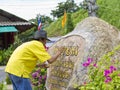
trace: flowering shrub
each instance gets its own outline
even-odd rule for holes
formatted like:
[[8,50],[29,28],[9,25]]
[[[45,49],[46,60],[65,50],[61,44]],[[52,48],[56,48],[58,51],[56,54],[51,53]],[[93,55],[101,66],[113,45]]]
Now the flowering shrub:
[[[45,88],[45,84],[47,76],[47,68],[45,68],[45,66],[40,64],[39,62],[36,66],[35,70],[32,72],[31,76],[31,80],[33,87],[34,90],[47,90]],[[48,47],[44,46],[47,52],[48,48]]]
[[45,90],[45,83],[47,75],[47,73],[45,72],[47,72],[46,69],[47,68],[43,68],[45,67],[39,64],[38,63],[35,69],[31,75],[31,80],[34,90]]
[[119,60],[111,60],[111,57],[116,54],[117,51],[120,50],[120,45],[119,45],[110,52],[109,52],[100,59],[101,60],[96,63],[94,63],[94,59],[90,58],[87,58],[89,59],[85,62],[83,64],[84,67],[88,68],[88,72],[89,80],[88,82],[84,82],[84,85],[77,86],[76,89],[81,90],[120,90],[120,70],[119,66],[120,68],[120,64]]

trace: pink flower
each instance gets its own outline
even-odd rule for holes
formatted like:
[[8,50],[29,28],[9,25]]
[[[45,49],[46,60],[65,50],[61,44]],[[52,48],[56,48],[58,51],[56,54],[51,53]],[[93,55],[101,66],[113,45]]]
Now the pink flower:
[[107,76],[105,82],[106,83],[110,82],[112,79],[110,76]]
[[39,76],[39,81],[42,81],[42,76]]
[[83,63],[83,66],[86,67],[90,65],[90,63]]
[[112,66],[110,66],[110,70],[111,74],[112,72],[117,70],[116,67]]
[[83,66],[86,67],[90,65],[90,63],[94,60],[92,58],[88,58],[86,62],[83,63]]
[[107,77],[108,77],[111,72],[109,71],[111,70],[104,70],[104,76]]
[[48,79],[47,78],[46,74],[44,77],[44,80]]
[[117,75],[120,77],[120,74]]
[[33,74],[32,72],[32,77],[35,78],[36,78],[40,75],[39,74],[38,72],[34,72]]
[[92,58],[88,58],[87,61],[89,63],[90,63],[94,60]]
[[93,66],[97,68],[97,64],[93,64]]

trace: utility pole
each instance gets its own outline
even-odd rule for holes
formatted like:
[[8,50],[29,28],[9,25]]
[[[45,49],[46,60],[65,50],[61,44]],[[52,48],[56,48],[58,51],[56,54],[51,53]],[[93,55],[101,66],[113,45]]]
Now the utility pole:
[[88,15],[91,16],[96,17],[97,15],[96,16],[96,11],[97,11],[99,7],[96,5],[96,0],[85,0],[87,6],[86,7],[88,8],[86,8],[88,11]]

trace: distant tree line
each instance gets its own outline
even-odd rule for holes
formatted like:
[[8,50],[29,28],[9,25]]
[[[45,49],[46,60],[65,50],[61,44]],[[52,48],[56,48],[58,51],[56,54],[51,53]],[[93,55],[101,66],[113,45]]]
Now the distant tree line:
[[62,2],[58,3],[58,5],[55,10],[52,10],[51,15],[54,17],[58,18],[62,16],[63,16],[64,12],[65,9],[67,13],[72,13],[78,11],[80,7],[73,1],[75,0],[66,0],[66,2]]

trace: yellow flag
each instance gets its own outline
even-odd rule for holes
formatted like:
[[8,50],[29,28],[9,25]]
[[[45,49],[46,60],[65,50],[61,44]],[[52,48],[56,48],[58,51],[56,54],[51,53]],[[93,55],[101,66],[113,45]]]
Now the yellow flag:
[[64,11],[64,15],[62,21],[62,28],[65,26],[67,17],[66,11]]

